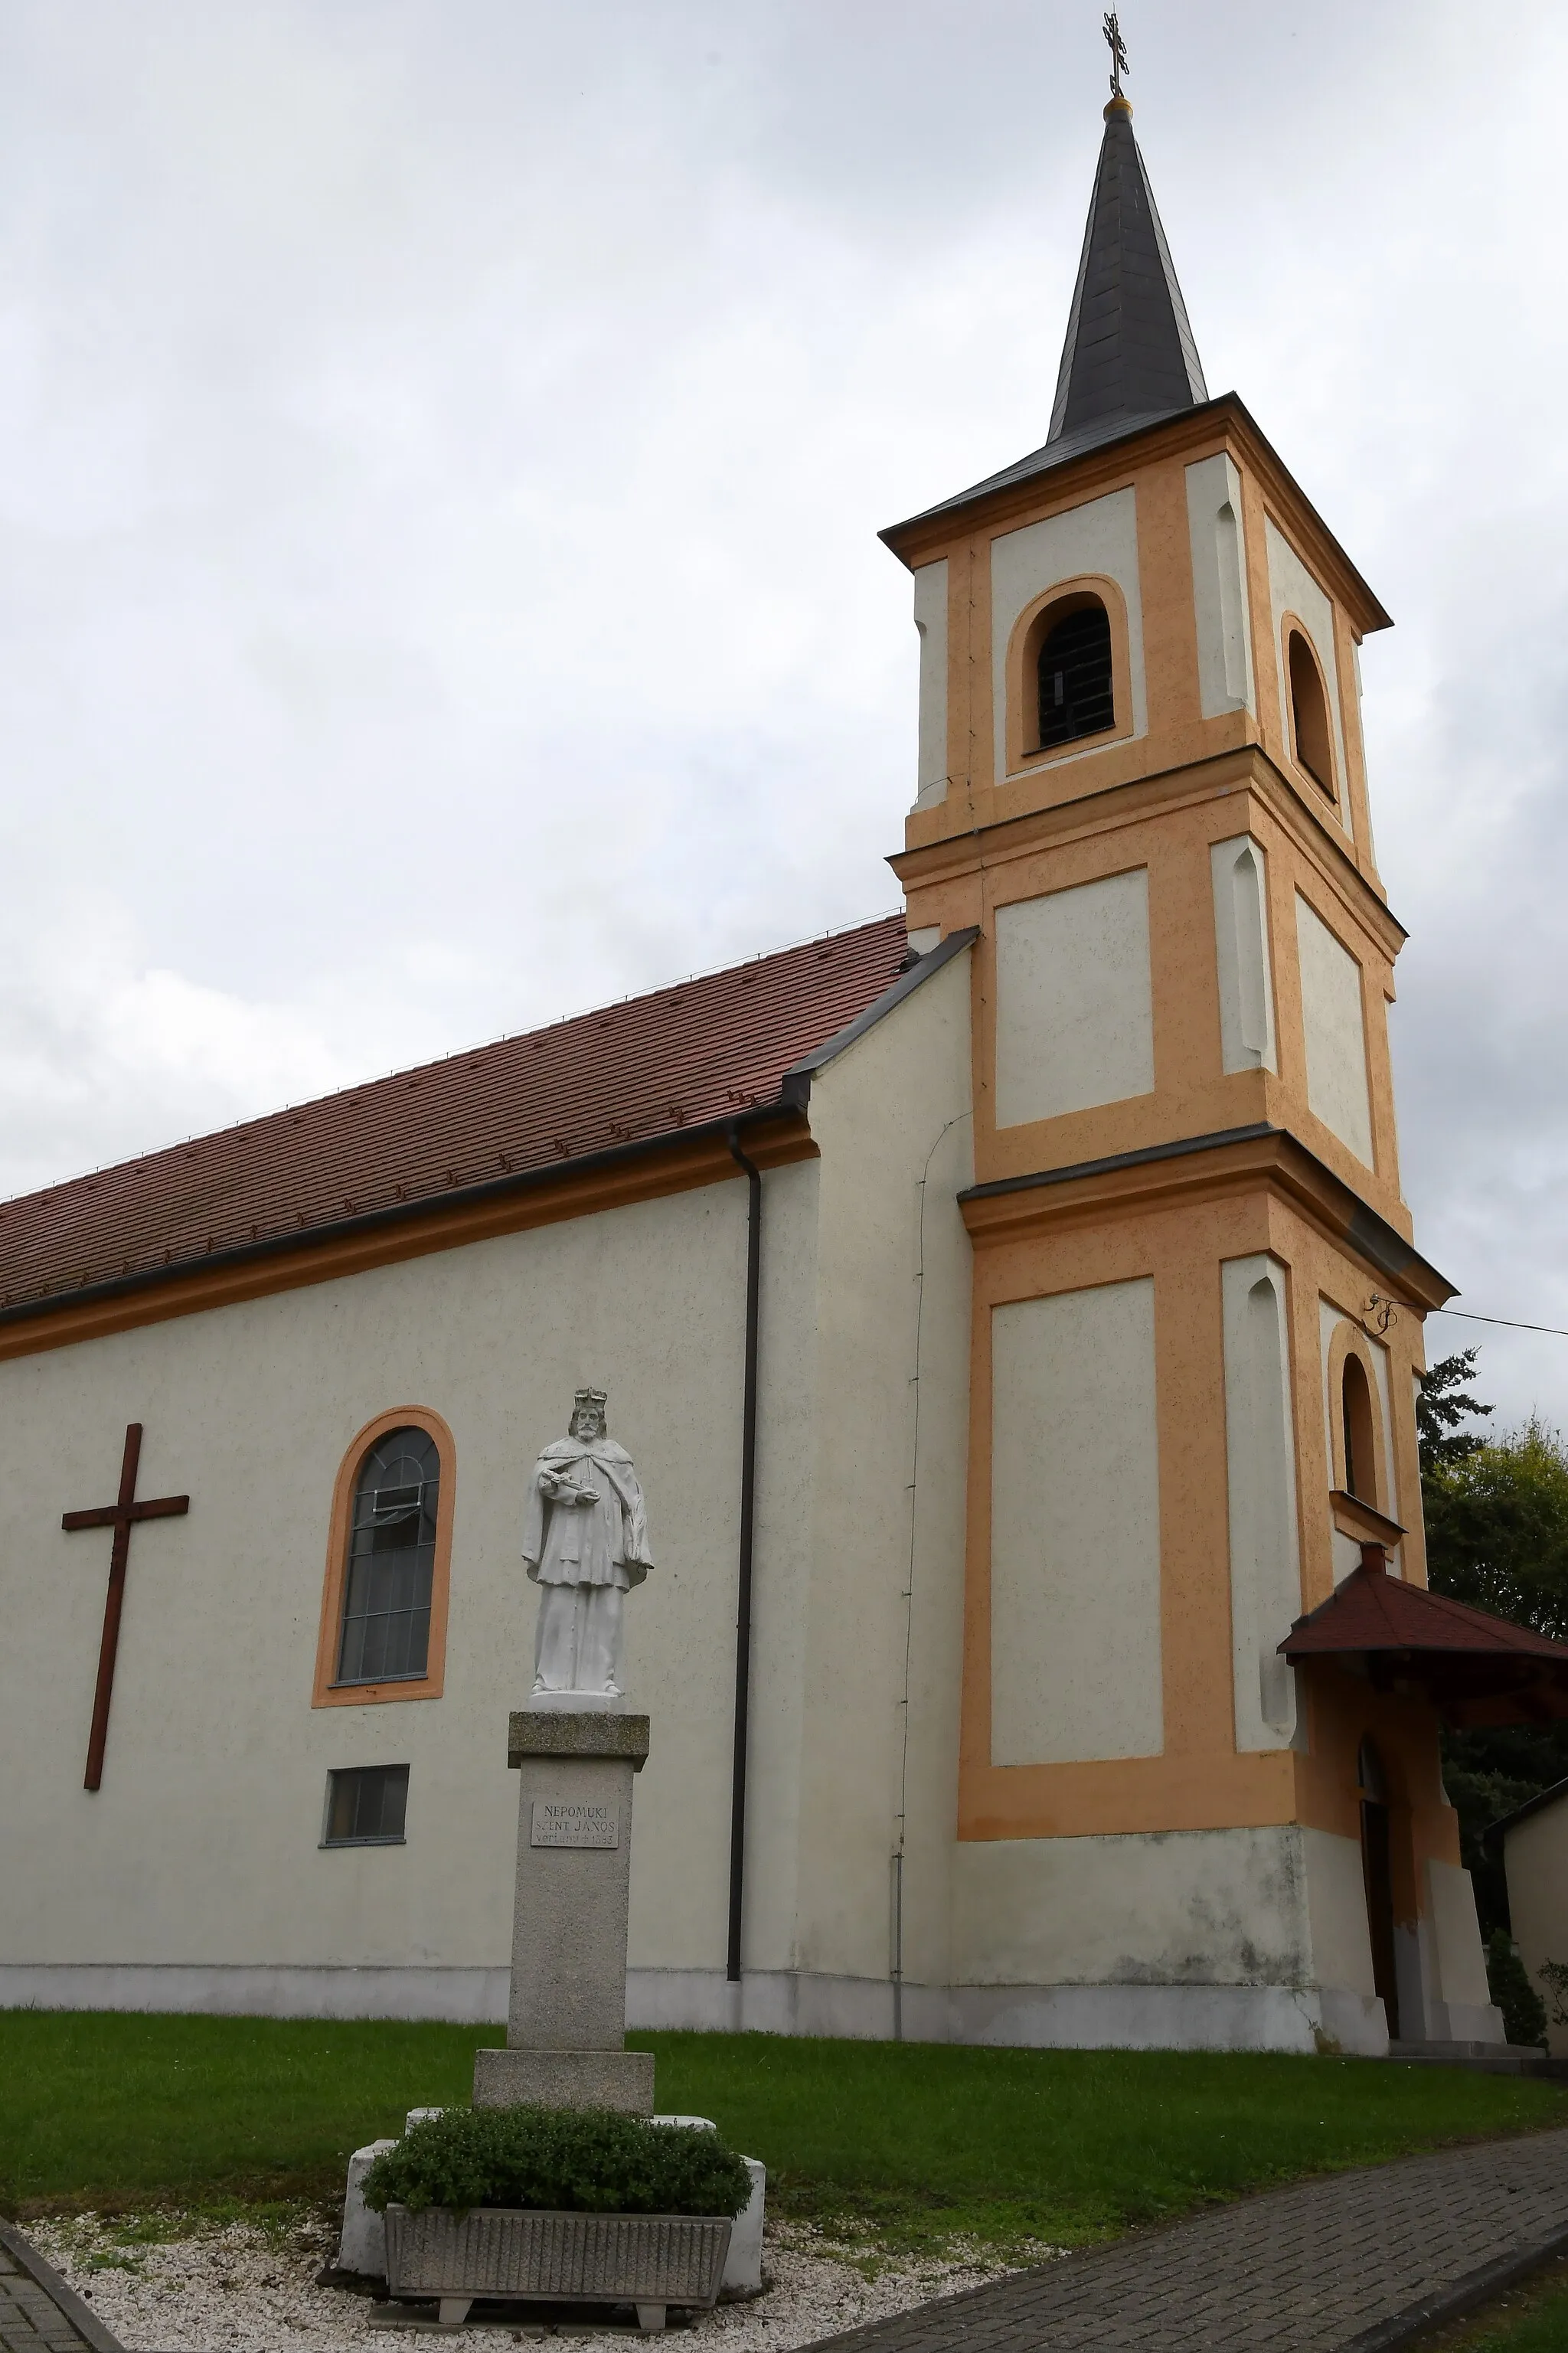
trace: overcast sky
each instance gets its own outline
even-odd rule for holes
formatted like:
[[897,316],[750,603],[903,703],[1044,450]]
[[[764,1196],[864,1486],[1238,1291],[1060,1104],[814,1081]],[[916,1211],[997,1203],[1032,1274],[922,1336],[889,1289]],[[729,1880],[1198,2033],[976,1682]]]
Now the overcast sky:
[[[1106,94],[1098,0],[0,0],[0,1191],[16,1191],[252,1112],[887,909],[915,763],[915,644],[907,577],[874,533],[1043,440]],[[1394,1016],[1405,1182],[1421,1243],[1479,1312],[1568,1326],[1563,889],[1568,723],[1568,309],[1560,153],[1568,20],[1510,5],[1127,0],[1136,121],[1212,389],[1237,388],[1397,619],[1363,651],[1378,852],[1394,909],[1411,931]],[[1430,1350],[1481,1338],[1483,1386],[1506,1412],[1568,1421],[1568,1344],[1436,1321]]]

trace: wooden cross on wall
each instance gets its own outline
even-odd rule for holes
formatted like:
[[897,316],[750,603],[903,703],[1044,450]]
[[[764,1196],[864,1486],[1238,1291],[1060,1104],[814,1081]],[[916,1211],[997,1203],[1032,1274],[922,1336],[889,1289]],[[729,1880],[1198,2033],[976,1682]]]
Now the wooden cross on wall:
[[134,1500],[143,1425],[133,1423],[127,1426],[118,1499],[114,1504],[64,1513],[61,1526],[68,1532],[106,1527],[113,1529],[102,1635],[84,1786],[89,1791],[98,1791],[100,1784],[132,1525],[139,1521],[185,1514],[189,1508],[189,1495]]

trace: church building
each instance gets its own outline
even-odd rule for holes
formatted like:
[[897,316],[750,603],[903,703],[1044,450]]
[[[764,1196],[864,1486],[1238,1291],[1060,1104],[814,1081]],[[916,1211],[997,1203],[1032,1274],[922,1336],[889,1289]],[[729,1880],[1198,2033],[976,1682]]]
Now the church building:
[[1389,616],[1235,393],[1211,398],[1124,98],[1111,98],[1047,434],[1029,456],[882,533],[911,577],[921,649],[918,776],[894,867],[905,912],[0,1204],[0,2004],[493,2021],[505,2015],[517,1801],[505,1731],[532,1683],[537,1594],[520,1556],[531,1465],[593,1388],[647,1495],[648,1574],[625,1599],[627,1703],[652,1718],[633,1836],[628,2024],[993,2042],[1382,2052],[1402,2041],[1501,2040],[1438,1758],[1439,1722],[1530,1684],[1532,1656],[1444,1684],[1428,1672],[1415,1398],[1426,1314],[1454,1294],[1416,1248],[1401,1187],[1386,1028],[1402,932],[1377,873],[1361,722],[1358,648]]

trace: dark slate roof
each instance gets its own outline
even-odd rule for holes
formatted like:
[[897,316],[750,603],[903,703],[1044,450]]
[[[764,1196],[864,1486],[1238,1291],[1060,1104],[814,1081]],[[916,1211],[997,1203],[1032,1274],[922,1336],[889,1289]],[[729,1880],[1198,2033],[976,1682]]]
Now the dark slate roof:
[[1130,105],[1114,99],[1105,110],[1105,129],[1072,301],[1047,442],[1023,459],[924,512],[939,513],[1209,401],[1203,371],[1144,164],[1131,128]]
[[971,934],[956,935],[908,971],[905,919],[898,913],[263,1117],[0,1204],[0,1317],[37,1312],[109,1284],[117,1286],[319,1235],[362,1219],[405,1214],[564,1170],[568,1165],[665,1141],[800,1098],[801,1080],[942,964]]
[[1131,120],[1131,110],[1114,100],[1106,111],[1106,125],[1069,318],[1047,445],[1093,427],[1121,429],[1207,402],[1207,391],[1182,295]]

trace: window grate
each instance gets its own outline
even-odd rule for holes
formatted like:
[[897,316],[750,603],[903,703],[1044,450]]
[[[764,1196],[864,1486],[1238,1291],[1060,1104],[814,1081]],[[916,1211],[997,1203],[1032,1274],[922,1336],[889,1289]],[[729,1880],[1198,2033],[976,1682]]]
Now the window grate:
[[411,1426],[390,1432],[367,1452],[357,1481],[351,1532],[336,1683],[341,1685],[423,1679],[426,1673],[439,1483],[439,1457],[433,1437]]
[[1071,612],[1048,631],[1040,647],[1037,664],[1039,749],[1044,750],[1108,730],[1115,724],[1111,640],[1109,617],[1103,606],[1089,603]]
[[406,1842],[405,1830],[409,1767],[405,1764],[329,1771],[321,1846],[328,1847]]

